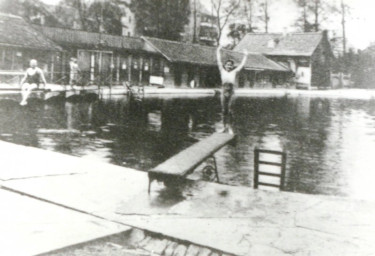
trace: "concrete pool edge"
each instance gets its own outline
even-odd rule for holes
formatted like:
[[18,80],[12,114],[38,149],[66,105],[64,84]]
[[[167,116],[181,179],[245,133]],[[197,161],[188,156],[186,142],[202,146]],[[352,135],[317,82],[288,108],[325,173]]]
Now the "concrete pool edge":
[[[50,176],[19,180],[3,181],[2,186],[36,197],[100,216],[102,218],[172,237],[219,250],[241,255],[247,254],[248,250],[253,253],[262,250],[276,250],[270,246],[280,240],[275,235],[281,231],[284,238],[294,235],[303,235],[298,242],[302,244],[313,238],[321,242],[331,238],[332,244],[353,251],[353,247],[358,246],[364,250],[375,249],[369,245],[372,238],[367,236],[375,229],[375,219],[366,215],[375,212],[375,203],[337,197],[315,196],[287,192],[277,193],[272,193],[265,191],[255,191],[251,188],[237,187],[211,183],[199,182],[194,182],[191,188],[187,188],[184,200],[174,203],[166,208],[153,209],[152,203],[160,197],[160,193],[164,193],[163,188],[155,190],[151,198],[146,195],[147,182],[146,173],[109,164],[85,161],[83,168],[91,170],[80,175]],[[28,152],[34,152],[34,162],[38,163],[45,158],[42,150],[21,146],[16,147],[25,147]],[[250,236],[251,232],[260,233],[269,232],[270,239],[262,242],[256,237]],[[249,250],[247,243],[238,245],[241,235],[247,235],[253,245]],[[328,249],[332,245],[329,243],[319,248],[318,253]],[[298,243],[294,249],[309,251],[317,248],[302,248]],[[279,219],[270,226],[269,221],[277,215]],[[345,229],[355,230],[340,238]],[[344,241],[349,239],[351,243],[345,246]],[[126,191],[126,188],[133,189],[138,191]],[[344,217],[338,215],[343,214],[339,209],[344,210]],[[327,233],[327,227],[334,229]],[[223,191],[227,191],[227,196],[223,196]],[[339,211],[331,213],[332,208]],[[70,158],[81,159],[71,156],[66,156]],[[138,201],[142,201],[140,205],[136,205]],[[356,228],[351,227],[354,225],[361,226]],[[92,170],[95,165],[98,170]],[[132,188],[131,183],[137,183]],[[88,185],[82,187],[83,182]]]
[[[340,89],[320,90],[316,89],[308,90],[281,88],[237,88],[235,94],[240,97],[250,97],[255,96],[276,97],[291,96],[289,97],[302,96],[329,98],[358,99],[375,99],[375,90],[361,89]],[[145,87],[144,92],[145,97],[167,96],[171,97],[176,96],[198,97],[203,96],[214,96],[220,94],[220,88],[161,88]],[[120,95],[127,96],[127,89],[122,86],[114,86],[111,88],[105,86],[100,88],[100,94],[106,97],[112,95]],[[6,88],[4,89],[0,88],[0,96],[20,94],[19,88]],[[50,85],[47,87],[54,91],[64,91],[63,86],[57,85]],[[97,91],[99,92],[97,86],[89,86],[85,89]]]

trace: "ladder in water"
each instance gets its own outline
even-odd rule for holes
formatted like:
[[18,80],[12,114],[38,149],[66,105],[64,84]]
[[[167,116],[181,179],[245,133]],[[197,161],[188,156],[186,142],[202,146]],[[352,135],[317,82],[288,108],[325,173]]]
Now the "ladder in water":
[[[280,190],[284,189],[285,176],[286,170],[286,159],[287,155],[284,151],[280,151],[261,149],[255,148],[254,153],[254,188],[257,189],[261,186],[262,187],[270,187],[277,188]],[[271,158],[276,158],[276,161],[270,161],[261,157],[266,155],[271,156]],[[274,166],[280,168],[264,168],[267,166]]]

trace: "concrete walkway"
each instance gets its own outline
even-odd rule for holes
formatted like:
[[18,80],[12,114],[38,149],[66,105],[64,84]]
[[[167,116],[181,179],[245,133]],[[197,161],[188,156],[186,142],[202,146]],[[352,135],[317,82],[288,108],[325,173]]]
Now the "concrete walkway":
[[110,235],[131,229],[127,226],[103,220],[44,202],[4,190],[0,188],[0,201],[2,205],[0,213],[0,236],[1,242],[0,251],[0,255],[7,256],[13,256],[34,255],[47,252],[58,249]]
[[[293,193],[264,191],[241,187],[235,187],[211,183],[189,181],[181,190],[181,194],[166,190],[162,184],[153,183],[151,195],[147,194],[148,179],[146,173],[99,162],[87,161],[73,157],[37,149],[0,142],[0,149],[2,153],[4,166],[0,172],[3,188],[24,193],[59,205],[63,205],[86,213],[88,220],[94,215],[110,221],[116,221],[123,224],[144,229],[225,252],[242,255],[375,255],[375,202],[357,201],[336,197],[316,196]],[[58,229],[51,231],[51,236],[63,238],[75,230],[66,231]],[[39,217],[37,213],[26,220],[33,225],[40,226]],[[16,224],[16,231],[33,236],[32,232],[23,231],[23,226]],[[20,156],[28,156],[27,161],[17,161],[13,154]],[[44,242],[38,240],[33,246],[43,248]],[[0,230],[0,237],[6,237],[7,231]],[[11,173],[5,166],[13,166]],[[17,238],[13,235],[13,243],[18,242]],[[69,227],[73,222],[64,221]],[[17,211],[10,206],[9,211]],[[12,219],[10,212],[7,219]]]

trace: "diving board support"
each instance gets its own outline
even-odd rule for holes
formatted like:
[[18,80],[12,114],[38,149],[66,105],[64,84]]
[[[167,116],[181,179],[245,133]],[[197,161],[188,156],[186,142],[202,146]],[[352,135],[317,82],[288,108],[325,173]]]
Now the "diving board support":
[[216,160],[216,159],[215,155],[213,155],[209,158],[212,158],[213,162],[213,166],[209,164],[208,164],[204,167],[202,171],[204,176],[205,174],[208,178],[211,174],[211,169],[213,169],[215,176],[216,180],[219,184],[220,181],[219,178],[217,165]]
[[196,143],[148,171],[149,182],[148,191],[150,194],[151,184],[153,180],[163,181],[166,186],[179,183],[185,179],[187,175],[193,173],[196,168],[209,158],[213,158],[213,167],[217,181],[219,182],[219,178],[216,159],[214,154],[223,147],[235,140],[235,135],[224,133],[215,133],[210,136]]

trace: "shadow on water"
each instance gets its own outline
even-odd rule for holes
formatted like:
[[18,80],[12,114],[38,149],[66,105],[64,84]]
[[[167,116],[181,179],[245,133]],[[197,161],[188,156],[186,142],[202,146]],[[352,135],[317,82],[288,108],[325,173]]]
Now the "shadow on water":
[[[286,190],[306,193],[340,195],[359,197],[375,197],[375,188],[368,182],[374,178],[372,172],[375,162],[371,153],[375,145],[375,101],[331,99],[300,97],[265,98],[259,97],[239,97],[234,104],[234,129],[238,136],[236,147],[225,147],[216,154],[220,179],[224,184],[253,186],[253,151],[255,147],[286,151],[288,155],[286,179]],[[27,107],[20,107],[17,102],[5,99],[0,100],[0,139],[88,158],[93,158],[119,165],[145,170],[155,166],[202,138],[211,135],[221,123],[220,106],[219,99],[210,97],[194,99],[176,98],[147,98],[142,102],[134,102],[126,98],[71,102],[52,102],[31,101]],[[364,190],[373,192],[372,195]]]

